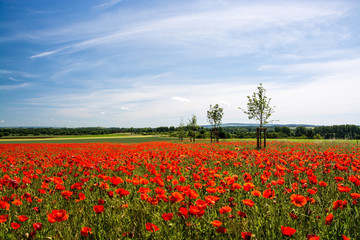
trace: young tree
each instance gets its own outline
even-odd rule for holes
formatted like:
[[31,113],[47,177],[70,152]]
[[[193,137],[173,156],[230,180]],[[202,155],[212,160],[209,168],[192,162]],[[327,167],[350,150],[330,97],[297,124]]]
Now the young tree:
[[271,116],[271,115],[274,111],[274,107],[271,107],[270,104],[271,98],[268,99],[265,95],[266,89],[262,86],[261,82],[258,88],[258,92],[256,93],[254,92],[252,96],[247,96],[248,100],[247,106],[248,110],[245,110],[239,107],[245,114],[247,114],[249,119],[254,119],[259,123],[259,127],[257,130],[257,139],[260,139],[260,146],[258,143],[258,147],[261,147],[261,132],[264,130],[264,144],[266,147],[266,131],[264,128],[263,130],[263,125],[273,122],[274,121],[268,121],[268,120]]
[[184,124],[182,118],[180,124],[178,128],[178,132],[179,140],[182,142],[185,135]]
[[195,140],[197,133],[199,127],[197,123],[197,117],[194,115],[192,115],[191,119],[187,119],[189,120],[187,127],[188,126],[189,131],[190,141],[193,140],[191,141],[195,142]]
[[223,108],[220,108],[218,104],[216,104],[213,108],[211,104],[210,107],[209,111],[207,111],[207,116],[208,122],[212,125],[212,129],[210,134],[211,138],[211,143],[212,141],[212,134],[215,133],[216,139],[216,140],[214,141],[219,142],[219,130],[221,123],[221,122],[223,115]]

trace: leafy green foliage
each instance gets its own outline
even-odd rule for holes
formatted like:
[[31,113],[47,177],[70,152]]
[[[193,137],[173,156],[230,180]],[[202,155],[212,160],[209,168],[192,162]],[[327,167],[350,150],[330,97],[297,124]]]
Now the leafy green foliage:
[[247,107],[247,111],[239,107],[245,114],[247,114],[249,119],[253,119],[257,121],[260,125],[261,128],[264,124],[270,123],[274,121],[268,121],[271,115],[274,111],[274,107],[271,107],[270,104],[271,98],[268,99],[265,95],[266,91],[260,82],[260,86],[258,88],[258,92],[256,93],[254,92],[252,96],[247,96],[248,100]]
[[219,140],[219,130],[221,123],[223,115],[223,108],[220,108],[218,104],[217,103],[214,107],[211,105],[210,104],[210,108],[207,112],[207,117],[208,121],[212,126],[212,131],[215,132],[216,136],[216,142],[220,141]]

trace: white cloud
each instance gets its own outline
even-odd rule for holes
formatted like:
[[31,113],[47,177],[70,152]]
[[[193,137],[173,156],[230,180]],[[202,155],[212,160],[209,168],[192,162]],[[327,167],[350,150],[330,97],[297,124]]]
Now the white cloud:
[[123,0],[108,0],[110,1],[105,1],[104,3],[97,5],[92,8],[96,9],[103,9],[112,7],[117,4],[121,2]]
[[[188,119],[193,114],[197,115],[199,124],[206,124],[206,112],[211,104],[219,103],[224,105],[224,113],[223,122],[252,122],[237,107],[246,107],[247,101],[247,96],[257,91],[258,82],[254,80],[254,84],[232,83],[228,82],[222,83],[186,84],[164,85],[143,84],[135,88],[95,91],[82,94],[60,94],[43,98],[29,99],[27,104],[49,106],[59,109],[58,114],[78,118],[85,118],[94,117],[101,111],[106,112],[103,122],[122,120],[116,125],[140,127],[149,126],[155,127],[162,125],[177,125],[181,117]],[[276,106],[272,119],[276,119],[283,123],[335,124],[327,121],[325,116],[334,115],[347,115],[351,114],[360,116],[360,111],[357,98],[357,91],[360,87],[357,76],[343,78],[339,75],[323,76],[305,82],[291,83],[284,83],[276,81],[264,82],[267,96],[272,99],[271,104]],[[191,104],[181,104],[182,97],[175,98],[172,96],[185,96],[191,97]]]
[[39,58],[52,55],[63,50],[69,48],[67,47],[68,48],[63,48],[52,51],[45,52],[37,54],[31,56],[29,57],[33,59],[35,58]]
[[22,83],[24,84],[10,85],[0,85],[0,90],[15,90],[20,88],[24,88],[30,86],[30,84],[28,83]]
[[[61,26],[50,23],[48,29],[42,28],[31,33],[24,31],[23,38],[31,40],[32,52],[37,46],[44,51],[35,53],[27,60],[32,65],[20,63],[18,65],[32,68],[39,73],[35,80],[39,92],[29,92],[29,98],[24,101],[28,107],[35,106],[47,115],[43,119],[64,117],[67,122],[77,119],[82,122],[95,120],[140,127],[176,124],[181,117],[187,119],[193,114],[197,115],[200,123],[206,123],[206,112],[211,104],[220,103],[224,109],[223,122],[247,122],[247,117],[237,107],[246,107],[248,95],[257,90],[258,83],[262,81],[276,107],[274,117],[284,122],[299,123],[312,118],[320,122],[330,115],[344,115],[360,116],[356,90],[359,89],[360,63],[356,26],[346,14],[352,14],[352,1],[225,1],[187,1],[181,4],[165,3],[150,3],[143,6],[136,4],[109,8],[118,4],[120,0],[108,0],[94,7],[99,11],[90,10],[88,17],[79,17],[85,21],[59,21]],[[35,76],[25,72],[0,70],[1,79],[17,80]],[[0,90],[11,90],[29,86],[25,84],[0,86]],[[342,48],[351,41],[348,49]]]
[[172,100],[180,102],[191,102],[191,100],[187,98],[182,97],[178,97],[174,96],[176,97],[171,97]]
[[[134,12],[121,12],[108,13],[95,19],[66,26],[62,29],[48,30],[42,33],[38,33],[37,39],[47,39],[54,42],[62,41],[66,46],[52,51],[48,51],[31,56],[31,58],[45,57],[61,51],[72,53],[86,48],[100,46],[108,48],[115,45],[121,45],[125,43],[135,45],[146,43],[171,49],[175,46],[183,48],[184,53],[191,54],[201,53],[214,56],[229,56],[262,51],[265,49],[281,47],[291,44],[323,44],[325,36],[327,42],[342,36],[346,35],[346,29],[340,27],[332,30],[327,28],[325,23],[334,21],[344,15],[349,6],[337,4],[323,4],[308,2],[304,3],[300,2],[280,2],[275,2],[258,4],[254,3],[233,2],[229,4],[219,4],[216,9],[210,8],[206,2],[199,2],[192,4],[186,4],[178,10],[171,8],[163,7],[156,10],[152,9],[140,10],[136,13],[137,18],[133,18]],[[118,0],[113,0],[103,4],[116,4]]]
[[9,80],[17,82],[20,82],[23,81],[12,77],[9,77]]
[[[0,69],[0,75],[6,75],[8,76],[11,75],[16,77],[29,78],[34,78],[39,77],[39,75],[21,71],[14,71],[10,70]],[[13,77],[10,76],[9,78],[9,79]]]
[[231,105],[228,101],[222,100],[221,99],[220,103],[225,105],[230,106]]

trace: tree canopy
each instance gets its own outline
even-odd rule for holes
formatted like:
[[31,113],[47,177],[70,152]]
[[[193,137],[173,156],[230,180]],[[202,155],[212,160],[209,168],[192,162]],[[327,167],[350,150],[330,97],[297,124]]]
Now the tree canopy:
[[[210,104],[210,108],[207,112],[207,117],[208,121],[212,126],[212,132],[215,132],[216,138],[216,142],[220,141],[219,140],[219,130],[221,123],[223,115],[223,108],[220,108],[218,104],[217,103],[214,107],[211,105]],[[212,140],[212,133],[211,135],[211,142]]]
[[247,114],[249,119],[253,119],[257,121],[262,128],[265,124],[273,122],[268,120],[271,116],[272,113],[274,113],[274,108],[276,107],[271,107],[270,104],[271,98],[268,99],[265,94],[266,93],[266,89],[262,86],[261,82],[258,88],[258,93],[254,92],[252,96],[247,96],[248,100],[247,106],[247,110],[245,110],[239,107],[245,114]]

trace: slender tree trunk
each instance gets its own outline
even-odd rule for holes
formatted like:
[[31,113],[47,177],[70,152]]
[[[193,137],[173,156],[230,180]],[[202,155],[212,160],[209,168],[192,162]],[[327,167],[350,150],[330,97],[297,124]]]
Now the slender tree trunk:
[[261,149],[262,142],[261,144],[262,140],[262,128],[261,126],[259,133],[259,145]]
[[266,128],[264,128],[264,148],[266,148]]

